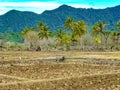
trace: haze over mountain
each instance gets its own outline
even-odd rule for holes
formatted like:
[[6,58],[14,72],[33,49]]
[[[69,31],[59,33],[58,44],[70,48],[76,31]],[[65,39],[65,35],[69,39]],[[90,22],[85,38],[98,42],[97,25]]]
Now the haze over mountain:
[[22,11],[12,10],[3,15],[0,16],[0,32],[5,32],[9,30],[11,30],[15,32],[19,32],[26,27],[37,27],[37,23],[41,21],[45,23],[50,27],[51,31],[55,31],[54,32],[59,28],[63,28],[64,22],[67,17],[73,17],[76,21],[80,20],[84,20],[87,24],[89,26],[89,30],[91,29],[92,25],[96,23],[98,20],[102,20],[106,22],[108,24],[107,29],[115,29],[115,25],[116,23],[120,18],[120,5],[118,6],[108,8],[104,9],[95,9],[89,8],[91,9],[79,8],[75,8],[70,6],[64,5],[60,6],[60,7],[53,10],[47,10],[45,11],[41,14],[37,14],[32,12],[24,11],[24,12]]

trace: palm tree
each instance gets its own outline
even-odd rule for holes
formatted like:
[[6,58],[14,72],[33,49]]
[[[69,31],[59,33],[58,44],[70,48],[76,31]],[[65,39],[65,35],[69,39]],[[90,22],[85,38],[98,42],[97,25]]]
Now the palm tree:
[[66,50],[69,50],[70,49],[71,39],[70,35],[69,35],[66,33],[63,34],[61,39],[59,39],[58,43],[61,45],[65,46]]
[[79,39],[81,36],[87,32],[87,26],[85,22],[81,20],[81,21],[76,22],[73,27],[73,31],[77,37],[78,35]]
[[62,29],[58,29],[56,34],[55,37],[55,38],[60,39],[61,39],[64,33],[65,33]]
[[76,36],[75,32],[73,32],[70,34],[71,38],[71,42],[73,46],[77,45],[77,42],[79,42],[79,38]]
[[29,33],[29,27],[28,29],[27,27],[23,29],[21,33],[22,37],[25,39],[27,36],[28,31]]
[[120,29],[120,19],[117,23],[117,27],[119,31]]
[[118,31],[117,29],[118,35],[118,45],[119,47],[119,43],[120,33],[120,19],[117,23],[117,25]]
[[117,31],[113,31],[112,34],[113,46],[116,47],[114,46],[118,47],[119,34]]
[[21,33],[22,37],[26,40],[25,41],[29,38],[29,34],[27,34],[31,31],[35,31],[35,29],[31,27],[31,28],[30,28],[27,27],[23,29]]
[[75,23],[74,19],[72,17],[68,17],[65,21],[64,25],[65,29],[70,30],[71,41],[73,44],[73,46],[76,41],[77,43],[77,39],[75,33],[74,31],[73,33],[73,28]]
[[43,38],[48,39],[51,35],[52,34],[49,29],[44,23],[40,22],[39,24],[38,22],[38,28],[39,32],[38,35],[40,39],[45,39]]
[[69,34],[65,32],[67,31],[66,30],[58,29],[56,34],[55,37],[56,39],[57,37],[57,45],[60,45],[61,48],[61,45],[63,49],[64,47],[68,50],[70,47],[71,42],[71,38]]
[[[87,27],[86,23],[82,20],[81,21],[75,22],[73,26],[73,32],[78,39],[79,37],[79,42],[81,37],[81,36],[85,34],[87,31]],[[81,41],[81,47],[83,47],[82,40]]]
[[101,47],[102,45],[102,37],[104,30],[104,28],[108,25],[106,23],[102,21],[98,21],[93,27],[92,32],[94,35],[100,35],[101,37]]
[[45,24],[43,22],[39,22],[37,26],[38,28],[38,30],[44,29]]
[[72,17],[68,17],[65,21],[64,25],[65,29],[69,29],[70,30],[71,29],[72,30],[73,25],[74,21]]
[[101,44],[101,42],[100,38],[96,38],[95,37],[94,42],[97,46],[97,50],[99,48],[99,44]]
[[92,29],[92,34],[97,37],[99,34],[100,36],[100,31],[98,26],[96,25],[94,25]]
[[110,37],[110,33],[112,32],[105,30],[107,31],[103,31],[103,34],[105,38],[105,45],[107,49],[108,43],[108,38]]

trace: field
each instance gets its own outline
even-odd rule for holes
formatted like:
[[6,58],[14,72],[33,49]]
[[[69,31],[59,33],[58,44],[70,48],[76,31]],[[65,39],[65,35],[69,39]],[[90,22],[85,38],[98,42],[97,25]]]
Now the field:
[[[11,51],[7,52],[0,52],[0,90],[120,90],[120,52],[88,52],[68,51],[64,51],[44,52],[22,52],[24,51],[14,52]],[[55,61],[57,56],[63,56],[65,57],[65,61],[61,62]]]

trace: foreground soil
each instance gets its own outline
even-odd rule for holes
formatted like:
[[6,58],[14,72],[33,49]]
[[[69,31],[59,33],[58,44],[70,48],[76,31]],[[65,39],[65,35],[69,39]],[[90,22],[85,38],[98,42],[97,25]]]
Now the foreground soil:
[[[37,52],[33,53],[30,57],[30,52],[12,52],[14,53],[8,52],[0,52],[1,59],[0,68],[0,90],[120,90],[120,65],[118,64],[112,64],[106,63],[108,64],[103,63],[103,61],[108,60],[119,60],[120,55],[119,51],[114,53],[110,52],[109,53],[105,52],[101,53],[102,52],[94,53],[95,52],[90,53],[86,52],[87,53],[79,52],[75,52],[73,55],[72,52],[57,52],[59,53],[53,52],[49,52],[51,53],[45,52]],[[44,60],[42,61],[37,58],[50,58],[55,56],[57,55],[62,55],[72,57],[81,57],[82,59],[77,59],[77,62],[72,59],[68,60],[64,62],[47,61],[45,62]],[[94,60],[94,63],[91,63],[93,58],[95,59],[96,57],[97,61]],[[26,61],[24,63],[25,58],[23,57],[28,57]],[[98,63],[99,61],[103,60],[102,63]],[[85,57],[85,61],[84,63],[83,57]],[[17,57],[21,57],[20,59]]]

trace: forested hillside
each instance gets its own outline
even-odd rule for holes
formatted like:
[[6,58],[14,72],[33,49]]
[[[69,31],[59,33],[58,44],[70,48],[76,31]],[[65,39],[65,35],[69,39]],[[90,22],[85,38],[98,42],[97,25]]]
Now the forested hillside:
[[91,9],[75,8],[70,6],[64,5],[60,6],[60,7],[53,10],[45,11],[41,14],[37,14],[32,12],[26,12],[28,11],[22,12],[23,11],[12,10],[3,15],[0,16],[0,32],[6,32],[8,31],[19,32],[26,27],[36,27],[36,24],[41,21],[45,23],[50,27],[50,30],[55,32],[58,28],[63,28],[65,19],[68,17],[71,17],[77,21],[82,20],[84,20],[87,24],[90,27],[87,29],[91,30],[92,25],[96,23],[97,21],[101,20],[107,23],[108,24],[107,29],[111,30],[114,29],[115,29],[115,25],[116,23],[120,18],[120,6],[113,7],[104,9],[95,9],[89,8]]

